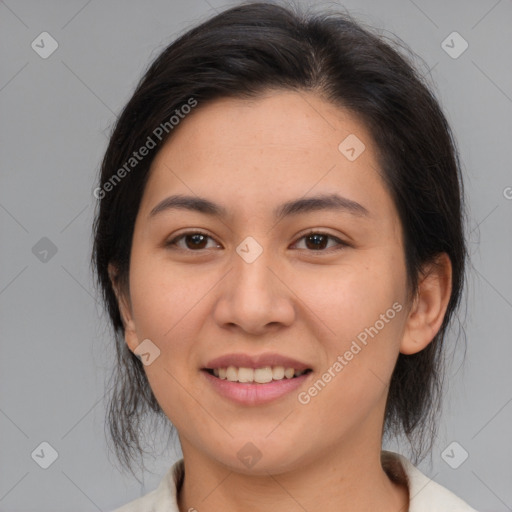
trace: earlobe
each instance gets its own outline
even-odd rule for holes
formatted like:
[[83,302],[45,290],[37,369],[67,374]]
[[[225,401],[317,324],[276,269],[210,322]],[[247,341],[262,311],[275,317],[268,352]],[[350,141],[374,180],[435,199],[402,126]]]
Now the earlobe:
[[111,262],[108,266],[109,277],[114,291],[124,328],[124,333],[125,341],[132,353],[139,344],[137,336],[129,299],[126,295],[126,291],[122,289],[121,285],[118,278],[118,270]]
[[417,293],[409,312],[404,334],[400,348],[400,353],[409,355],[420,352],[433,340],[442,325],[451,294],[452,284],[452,268],[450,259],[446,253],[441,253],[434,261],[426,265],[420,275]]

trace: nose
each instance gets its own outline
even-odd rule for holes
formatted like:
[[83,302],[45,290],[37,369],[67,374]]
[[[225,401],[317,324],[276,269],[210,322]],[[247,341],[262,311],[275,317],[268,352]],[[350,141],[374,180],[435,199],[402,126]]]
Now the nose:
[[232,329],[238,328],[249,334],[260,335],[291,325],[294,321],[296,313],[294,305],[294,294],[283,273],[278,271],[279,265],[265,251],[253,262],[249,263],[235,253],[233,259],[233,267],[226,277],[220,284],[220,295],[214,309],[214,319],[220,327]]

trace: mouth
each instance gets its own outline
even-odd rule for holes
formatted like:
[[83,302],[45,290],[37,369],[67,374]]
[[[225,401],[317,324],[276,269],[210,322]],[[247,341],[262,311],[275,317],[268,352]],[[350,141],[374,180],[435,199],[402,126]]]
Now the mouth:
[[278,365],[274,366],[266,366],[258,368],[238,367],[231,365],[226,367],[210,368],[203,368],[204,371],[213,377],[218,379],[236,383],[247,384],[259,384],[263,385],[273,382],[277,382],[285,380],[296,379],[313,371],[309,368],[305,369],[298,369],[291,367],[286,367]]
[[279,399],[289,397],[309,380],[313,374],[314,368],[305,363],[280,354],[270,353],[255,355],[236,353],[238,354],[228,354],[208,361],[200,372],[204,376],[207,386],[222,398],[243,406],[252,406],[263,405]]
[[278,365],[272,366],[260,366],[256,368],[251,368],[247,366],[236,366],[230,365],[211,368],[202,368],[200,373],[204,376],[207,386],[223,399],[241,406],[262,406],[280,399],[288,399],[298,392],[299,388],[306,385],[313,374],[312,368],[294,368],[290,366],[286,367]]

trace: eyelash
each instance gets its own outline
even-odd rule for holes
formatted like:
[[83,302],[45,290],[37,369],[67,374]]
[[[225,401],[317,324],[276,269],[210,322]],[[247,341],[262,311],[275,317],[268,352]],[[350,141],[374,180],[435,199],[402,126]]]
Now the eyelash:
[[[339,251],[349,246],[349,244],[334,236],[320,231],[312,230],[301,236],[295,243],[303,239],[313,235],[320,235],[338,242],[338,246],[325,249],[315,250],[304,249],[308,252],[313,253],[329,253],[332,251]],[[188,236],[197,235],[202,235],[214,241],[213,237],[202,231],[190,231],[181,234],[167,242],[165,246],[170,248],[187,252],[201,252],[208,249],[200,249],[196,250],[185,248],[177,247],[176,243]]]

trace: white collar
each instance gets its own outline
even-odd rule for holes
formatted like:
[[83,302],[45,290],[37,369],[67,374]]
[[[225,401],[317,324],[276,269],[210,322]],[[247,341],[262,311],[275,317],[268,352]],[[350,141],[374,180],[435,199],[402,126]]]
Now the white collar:
[[[451,492],[426,476],[411,463],[408,459],[401,455],[393,452],[383,451],[382,455],[385,462],[386,470],[394,473],[393,477],[399,480],[405,478],[409,491],[410,501],[409,512],[477,512]],[[155,490],[113,511],[114,512],[146,512],[150,510],[154,512],[179,512],[177,501],[177,486],[181,482],[184,471],[183,458],[173,464]]]

